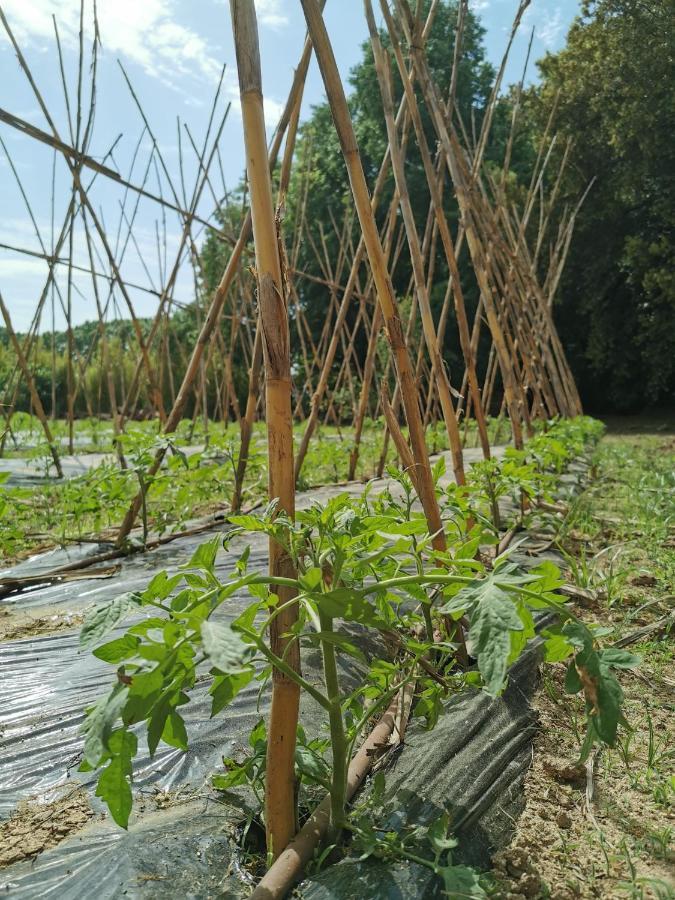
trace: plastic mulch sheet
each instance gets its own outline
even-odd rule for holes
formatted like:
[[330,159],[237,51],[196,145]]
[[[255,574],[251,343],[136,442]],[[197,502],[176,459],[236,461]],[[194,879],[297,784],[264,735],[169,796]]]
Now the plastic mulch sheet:
[[[0,644],[0,820],[7,820],[20,802],[50,802],[62,792],[84,786],[95,814],[88,824],[35,857],[0,868],[0,891],[19,898],[53,897],[62,900],[127,897],[166,898],[246,897],[251,891],[250,876],[240,866],[234,831],[242,811],[223,802],[210,788],[210,776],[222,766],[222,758],[246,747],[249,730],[268,709],[268,693],[258,696],[258,683],[252,682],[224,713],[211,720],[207,678],[195,687],[190,704],[183,709],[191,745],[187,753],[163,745],[151,760],[142,740],[135,766],[135,813],[127,833],[114,824],[93,794],[94,776],[77,772],[83,740],[79,732],[86,708],[111,684],[111,668],[79,648],[77,631],[65,631]],[[536,721],[528,702],[536,683],[538,652],[533,644],[512,672],[507,691],[497,701],[474,689],[451,698],[434,731],[426,732],[413,720],[403,746],[385,768],[387,796],[396,798],[398,812],[392,828],[410,822],[425,824],[447,809],[460,842],[456,858],[481,868],[489,865],[490,855],[509,840],[513,820],[518,814]],[[197,545],[210,537],[206,534],[177,540],[148,554],[122,559],[119,573],[107,580],[86,579],[42,587],[6,598],[1,607],[33,611],[45,607],[71,613],[145,586],[156,571],[187,563]],[[304,881],[297,890],[306,898],[352,898],[358,881],[358,893],[365,897],[402,898],[435,897],[439,889],[429,871],[414,865],[345,860]],[[342,657],[340,677],[345,691],[357,685],[364,674],[355,660]],[[302,719],[309,734],[319,734],[322,714],[310,699],[303,698]],[[231,571],[244,543],[237,539],[216,559],[220,577]],[[322,680],[319,650],[303,651],[303,672],[310,681]],[[247,594],[233,596],[222,609],[223,616],[234,619],[250,601]],[[252,539],[251,567],[266,565],[266,541],[258,535]],[[354,640],[369,654],[384,652],[365,631],[355,631]],[[304,502],[340,493],[340,487],[311,492]]]

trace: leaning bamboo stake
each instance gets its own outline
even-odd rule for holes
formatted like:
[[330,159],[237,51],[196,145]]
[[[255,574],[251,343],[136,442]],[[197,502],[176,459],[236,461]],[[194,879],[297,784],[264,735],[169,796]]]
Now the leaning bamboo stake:
[[[299,475],[318,417],[321,401],[325,392],[338,344],[338,334],[342,327],[346,316],[361,262],[366,248],[363,234],[354,254],[350,275],[344,291],[336,324],[331,341],[324,359],[324,363],[317,387],[312,397],[310,413],[308,417],[302,439],[296,455],[296,480]],[[378,174],[370,202],[373,215],[377,208],[388,170],[390,160],[389,147],[387,147]],[[395,121],[397,126],[402,119],[403,141],[410,123],[409,117],[405,115],[406,101],[404,96],[400,102]],[[433,0],[420,38],[423,43],[431,28],[439,0]]]
[[[423,332],[432,367],[432,374],[436,384],[451,450],[455,480],[460,485],[465,483],[464,467],[460,436],[450,390],[450,383],[437,341],[436,331],[427,290],[422,252],[409,194],[403,161],[394,120],[390,67],[381,44],[370,0],[365,0],[365,9],[375,61],[375,67],[380,89],[392,163],[413,271],[416,297],[420,310]],[[433,171],[431,177],[435,179]]]
[[[221,318],[225,300],[240,267],[240,261],[251,234],[251,216],[249,211],[244,218],[237,240],[233,247],[223,275],[214,293],[206,316],[195,343],[172,409],[168,415],[163,428],[165,435],[174,432],[177,428],[190,395],[193,383],[199,370],[202,356]],[[280,120],[269,152],[268,165],[274,167],[289,120],[304,84],[312,49],[311,42],[306,40],[284,111]],[[142,504],[142,494],[140,490],[127,511],[117,536],[118,546],[125,542],[136,520]],[[166,448],[159,448],[147,475],[152,476],[159,470],[166,452]],[[241,484],[246,465],[246,456],[244,456]],[[241,420],[242,427],[246,418],[242,415]],[[243,454],[240,447],[240,460]],[[244,435],[242,430],[242,445]]]
[[351,187],[378,298],[382,311],[386,333],[395,361],[410,437],[421,504],[425,513],[434,548],[444,552],[447,546],[434,486],[419,405],[419,400],[403,329],[370,200],[349,110],[333,52],[317,0],[302,0],[303,9],[316,54],[348,172]]
[[[134,307],[118,270],[103,227],[93,207],[81,180],[82,160],[73,162],[68,154],[59,146],[82,204],[88,211],[101,242],[105,250],[130,314],[143,360],[145,364],[151,389],[158,404],[157,408],[161,419],[164,419],[161,397],[158,393],[155,381],[154,371],[151,365],[147,347],[143,338],[142,330],[135,313]],[[1,7],[0,8],[0,19],[15,51],[20,66],[24,72],[40,107],[49,125],[56,143],[61,144],[60,137],[57,129],[40,92]]]
[[[466,234],[491,333],[496,346],[503,375],[515,445],[520,448],[523,442],[521,424],[523,409],[522,394],[498,317],[488,276],[488,261],[473,221],[472,210],[472,192],[470,186],[470,179],[466,177],[459,164],[460,149],[453,132],[447,126],[442,108],[425,59],[416,46],[414,36],[408,29],[407,34],[417,75],[438,136],[445,154],[445,158],[457,195],[459,205],[463,215]],[[400,0],[395,0],[405,26],[406,19],[412,15],[406,4]]]
[[29,390],[32,405],[43,429],[58,476],[63,478],[63,472],[57,447],[50,429],[48,421],[27,360],[14,330],[9,312],[0,293],[0,311],[4,320],[8,335],[21,370]]
[[[472,396],[475,416],[484,457],[489,459],[490,447],[476,370],[475,357],[472,351],[468,322],[456,254],[443,207],[439,179],[434,169],[413,85],[404,62],[396,27],[385,0],[381,0],[381,6],[404,89],[431,195],[431,199],[449,271],[461,348],[464,359],[468,385]],[[458,16],[458,32],[455,39],[456,43],[449,104],[454,106],[454,99],[456,75],[455,68],[458,64],[458,50],[463,24],[463,4],[460,4]]]
[[[293,841],[284,850],[256,887],[251,896],[251,900],[282,900],[302,874],[305,865],[309,862],[318,846],[328,833],[330,824],[330,798],[328,794],[316,808]],[[351,800],[391,738],[396,726],[396,711],[400,702],[397,695],[352,759],[347,772],[346,801]]]
[[[243,120],[258,287],[259,319],[265,366],[270,500],[278,499],[280,509],[293,518],[295,507],[290,357],[288,314],[282,276],[266,142],[256,16],[253,0],[230,0]],[[294,758],[300,694],[299,685],[274,668],[267,753],[265,803],[265,820],[268,850],[275,859],[290,841],[296,831]],[[291,606],[276,618],[271,627],[270,641],[273,652],[295,671],[300,672],[299,642],[286,636],[297,619],[297,607]],[[279,543],[269,540],[269,567],[271,576],[293,578],[295,574],[291,561]],[[293,598],[292,589],[278,588],[280,605]]]

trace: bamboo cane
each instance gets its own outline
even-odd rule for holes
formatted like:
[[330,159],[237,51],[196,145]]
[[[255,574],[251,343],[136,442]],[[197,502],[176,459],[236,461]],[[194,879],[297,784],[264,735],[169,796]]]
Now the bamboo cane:
[[412,266],[417,300],[419,306],[424,336],[440,401],[450,445],[456,482],[461,485],[465,483],[464,467],[460,436],[451,395],[449,379],[440,352],[427,289],[421,247],[408,190],[402,155],[394,122],[393,101],[391,83],[391,72],[380,41],[370,0],[365,0],[365,9],[375,61],[375,66],[381,93],[393,170],[399,196],[399,201],[404,223]]
[[331,46],[319,7],[316,0],[302,0],[303,9],[316,54],[348,172],[351,187],[375,284],[378,300],[382,310],[386,334],[395,360],[410,436],[420,497],[435,548],[441,550],[447,548],[425,442],[417,392],[408,351],[404,339],[403,329],[390,278],[387,270],[346,99]]
[[58,476],[63,478],[63,471],[58,450],[55,442],[31,371],[19,341],[13,328],[10,316],[1,294],[0,295],[0,310],[2,314],[10,341],[28,387],[33,407],[43,429]]
[[[489,458],[490,448],[476,371],[475,355],[472,351],[468,322],[455,250],[443,208],[441,191],[439,185],[440,176],[434,169],[412,81],[404,62],[396,27],[385,0],[381,0],[381,6],[406,96],[431,195],[432,203],[449,271],[461,348],[464,359],[467,381],[472,397],[477,425],[484,457]],[[456,86],[455,68],[458,64],[458,50],[461,40],[462,16],[463,5],[460,4],[458,16],[458,33],[455,39],[455,53],[451,83],[449,106],[452,108]]]
[[[256,17],[253,0],[230,0],[241,100],[257,272],[260,330],[265,364],[270,500],[278,498],[280,509],[294,517],[293,441],[288,313],[280,263],[266,143]],[[276,859],[296,832],[294,756],[300,693],[299,685],[274,668],[266,766],[265,819],[268,852]],[[299,642],[285,636],[297,619],[297,608],[292,606],[274,620],[270,635],[271,649],[296,672],[300,671]],[[269,547],[270,575],[291,578],[295,575],[292,563],[281,546],[271,539]],[[281,605],[293,598],[292,590],[282,588],[278,592]]]

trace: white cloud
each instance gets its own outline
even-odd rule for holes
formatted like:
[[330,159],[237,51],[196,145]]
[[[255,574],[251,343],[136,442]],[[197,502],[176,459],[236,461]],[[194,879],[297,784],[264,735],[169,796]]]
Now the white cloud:
[[287,26],[289,22],[288,15],[283,9],[283,4],[282,0],[256,0],[256,11],[259,24],[265,26],[274,30],[278,30]]
[[267,128],[272,128],[276,126],[282,114],[285,104],[279,102],[269,97],[264,97],[264,103],[265,123]]
[[550,49],[556,46],[561,33],[564,27],[562,19],[561,9],[558,7],[549,15],[536,27],[535,32],[536,37],[542,41],[546,48]]
[[469,6],[472,12],[477,13],[482,11],[489,7],[490,3],[490,0],[469,0]]
[[[103,50],[139,64],[148,74],[166,79],[176,75],[196,74],[210,81],[215,81],[219,77],[222,65],[207,41],[191,29],[175,21],[173,0],[98,0],[97,11]],[[78,43],[80,0],[3,0],[3,10],[20,44],[37,44],[40,49],[54,40],[52,14],[56,16],[61,40],[66,46],[73,47]],[[93,3],[85,3],[85,23],[89,42],[92,35]]]
[[48,271],[48,267],[45,261],[24,256],[16,258],[0,258],[0,276],[4,278],[31,275],[35,275],[46,278]]

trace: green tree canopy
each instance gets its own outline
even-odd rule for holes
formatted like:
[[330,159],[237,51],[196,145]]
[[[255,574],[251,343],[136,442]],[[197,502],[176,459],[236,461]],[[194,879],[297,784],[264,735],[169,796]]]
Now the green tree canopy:
[[596,180],[581,211],[561,287],[556,315],[585,400],[598,410],[629,410],[645,404],[671,402],[675,394],[675,89],[675,5],[672,0],[584,0],[581,14],[570,30],[565,49],[540,61],[542,82],[529,97],[540,129],[554,104],[556,128],[574,141],[564,186],[567,200],[573,201],[594,176]]

